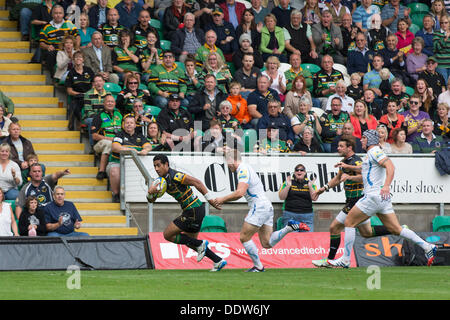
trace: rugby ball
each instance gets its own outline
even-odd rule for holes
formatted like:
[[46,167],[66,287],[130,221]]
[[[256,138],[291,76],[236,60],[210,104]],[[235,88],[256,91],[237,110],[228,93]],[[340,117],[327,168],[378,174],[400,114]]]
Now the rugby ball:
[[167,183],[164,177],[159,177],[153,181],[152,184],[153,186],[157,186],[158,193],[151,194],[147,193],[147,198],[149,201],[153,201],[154,199],[159,198],[163,196],[167,189]]

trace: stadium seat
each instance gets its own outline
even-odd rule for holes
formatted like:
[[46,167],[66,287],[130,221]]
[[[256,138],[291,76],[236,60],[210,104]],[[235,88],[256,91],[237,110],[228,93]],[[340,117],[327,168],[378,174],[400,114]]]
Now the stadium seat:
[[280,217],[277,219],[277,223],[276,225],[277,229],[276,229],[277,231],[282,229],[284,226],[282,221],[282,217]]
[[427,13],[431,10],[430,9],[428,5],[424,3],[414,2],[415,3],[410,3],[406,6],[411,9],[411,14],[418,13]]
[[214,215],[206,215],[203,220],[202,225],[200,231],[203,232],[227,232],[227,230],[225,222],[221,217]]
[[160,108],[156,106],[146,105],[145,108],[146,111],[150,110],[151,115],[156,117],[157,116],[158,116],[161,110]]
[[290,70],[291,66],[290,64],[286,63],[281,63],[279,69],[280,72],[284,73],[289,70]]
[[420,30],[422,29],[420,28],[419,27],[419,26],[413,23],[412,23],[410,27],[409,28],[410,31],[414,34]]
[[348,73],[346,66],[342,65],[343,64],[334,63],[333,68],[338,71],[339,71],[345,76],[349,76]]
[[370,219],[370,222],[372,226],[379,226],[383,225],[383,224],[380,219],[376,216],[372,216]]
[[185,72],[186,71],[185,66],[184,64],[178,61],[174,62],[178,65],[177,66]]
[[406,86],[405,87],[406,89],[406,93],[411,96],[414,94],[414,89],[412,87]]
[[433,228],[433,232],[450,232],[450,216],[438,216],[433,219],[432,224]]
[[171,41],[167,40],[160,40],[161,49],[164,50],[170,50],[171,45]]
[[121,92],[122,88],[117,84],[109,82],[106,82],[104,86],[104,88],[107,92],[108,91],[116,98],[119,93]]
[[321,70],[321,67],[317,65],[313,64],[306,63],[302,64],[301,65],[302,69],[306,69],[310,71],[312,75],[313,74],[314,74]]
[[232,76],[234,76],[236,69],[233,62],[227,62],[228,68],[229,69]]
[[204,132],[200,129],[197,129],[196,132],[196,136],[199,137],[203,137],[204,136]]
[[243,140],[244,140],[245,152],[253,152],[253,148],[257,141],[257,134],[256,130],[252,129],[246,129],[245,131],[244,129]]
[[149,25],[154,28],[158,30],[162,30],[162,25],[160,21],[156,19],[152,19],[149,21]]
[[417,25],[421,30],[423,27],[423,19],[426,14],[427,13],[422,13],[419,12],[411,14],[410,19],[411,17],[412,24],[413,24]]
[[148,88],[144,83],[140,83],[139,88],[141,90],[148,90]]

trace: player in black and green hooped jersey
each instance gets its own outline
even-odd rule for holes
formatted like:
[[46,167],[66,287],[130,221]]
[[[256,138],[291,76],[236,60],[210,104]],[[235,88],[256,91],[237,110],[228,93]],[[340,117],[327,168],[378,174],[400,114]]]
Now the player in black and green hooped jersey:
[[[361,168],[362,160],[354,151],[356,145],[354,137],[342,137],[338,144],[338,153],[345,158],[335,166],[339,168],[338,174],[332,178],[326,185],[318,190],[319,195],[328,190],[337,186],[344,181],[344,186],[346,201],[344,208],[338,214],[330,226],[330,250],[327,258],[312,261],[313,265],[320,267],[331,267],[327,260],[333,260],[340,245],[341,238],[340,237],[341,233],[344,229],[344,224],[348,213],[359,199],[363,197],[363,185],[361,173]],[[371,237],[385,235],[390,233],[385,226],[371,226],[369,218],[358,226],[361,236],[366,237]]]
[[[205,213],[205,204],[193,193],[192,186],[202,193],[207,201],[215,208],[220,209],[217,205],[216,200],[212,198],[204,184],[199,180],[182,172],[170,168],[168,157],[162,154],[158,154],[153,159],[154,168],[159,177],[165,178],[167,185],[167,193],[176,199],[182,208],[182,214],[167,226],[163,233],[165,239],[173,243],[186,245],[198,253],[197,260],[199,263],[205,255],[215,263],[210,271],[219,271],[227,264],[226,260],[222,259],[209,249],[207,240],[201,240],[197,239]],[[150,194],[154,194],[158,192],[157,185],[152,185],[147,192]],[[154,202],[156,198],[147,201]]]

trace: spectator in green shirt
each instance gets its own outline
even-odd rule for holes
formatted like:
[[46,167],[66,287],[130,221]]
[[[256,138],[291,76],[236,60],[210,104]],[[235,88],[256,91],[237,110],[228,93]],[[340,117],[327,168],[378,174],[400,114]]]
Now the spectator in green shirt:
[[424,119],[422,125],[422,133],[414,138],[413,142],[412,140],[413,153],[434,153],[437,151],[441,150],[444,144],[444,140],[443,140],[442,136],[437,136],[433,134],[434,124],[431,119]]

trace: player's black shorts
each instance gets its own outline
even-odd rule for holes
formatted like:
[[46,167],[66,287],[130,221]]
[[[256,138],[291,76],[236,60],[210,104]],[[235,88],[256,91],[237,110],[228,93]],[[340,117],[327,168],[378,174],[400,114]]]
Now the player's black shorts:
[[346,198],[346,202],[345,205],[342,210],[345,214],[348,214],[349,212],[358,201],[358,200],[362,198],[364,196],[359,196],[361,197],[351,198]]
[[196,233],[200,231],[201,226],[203,219],[205,215],[205,205],[204,203],[199,207],[197,207],[183,211],[182,214],[173,221],[176,226],[182,230],[189,233]]

